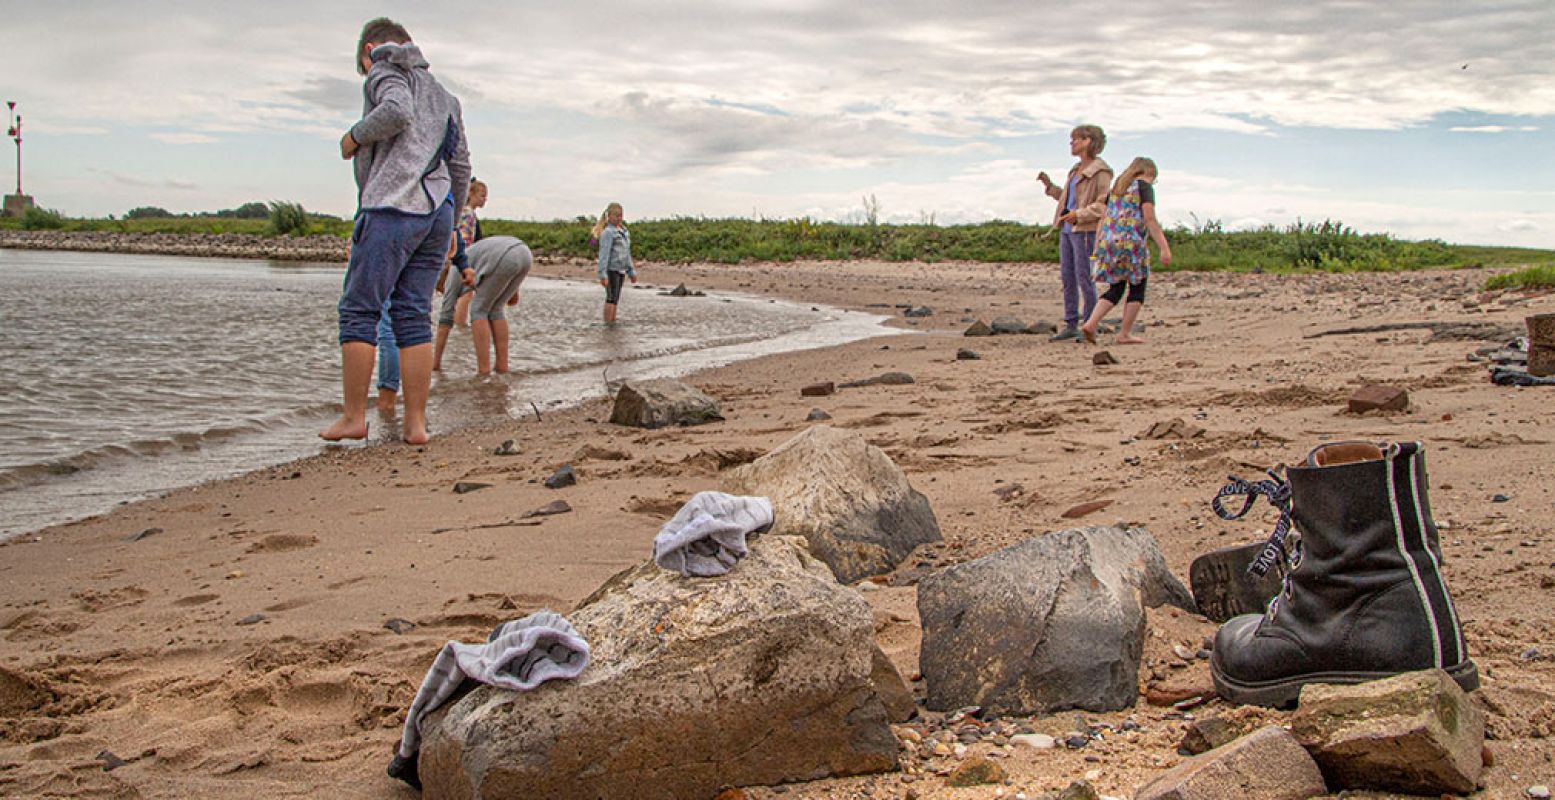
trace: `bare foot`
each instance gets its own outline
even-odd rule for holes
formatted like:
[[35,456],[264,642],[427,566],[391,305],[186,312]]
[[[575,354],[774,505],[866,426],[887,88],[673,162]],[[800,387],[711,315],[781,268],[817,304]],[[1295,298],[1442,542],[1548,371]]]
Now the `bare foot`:
[[1086,342],[1090,344],[1096,344],[1097,342],[1095,327],[1088,324],[1080,328],[1082,334]]
[[1140,344],[1144,344],[1146,340],[1135,336],[1119,334],[1115,339],[1115,344],[1123,345]]
[[365,420],[353,420],[342,416],[333,424],[318,434],[320,438],[327,441],[358,440],[365,439],[368,435],[368,425]]
[[402,438],[405,443],[413,445],[424,445],[430,441],[430,435],[423,426],[414,430],[412,430],[408,425]]

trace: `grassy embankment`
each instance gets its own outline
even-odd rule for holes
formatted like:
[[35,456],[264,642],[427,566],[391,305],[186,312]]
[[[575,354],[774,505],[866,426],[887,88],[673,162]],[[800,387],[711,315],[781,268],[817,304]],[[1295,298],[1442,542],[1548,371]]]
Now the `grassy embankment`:
[[[846,224],[796,220],[678,218],[632,222],[634,256],[648,261],[737,263],[745,260],[768,261],[872,259],[889,260],[1003,262],[1056,262],[1057,238],[1050,227],[1003,221],[953,226],[914,224]],[[1456,245],[1433,240],[1406,241],[1384,234],[1360,234],[1340,223],[1326,222],[1249,231],[1224,231],[1217,223],[1168,231],[1175,259],[1171,270],[1265,272],[1336,271],[1388,271],[1436,268],[1529,267],[1522,272],[1492,279],[1501,287],[1555,287],[1555,250]],[[271,220],[204,217],[173,217],[134,220],[54,219],[48,227],[65,230],[141,233],[274,234]],[[538,222],[484,219],[484,233],[515,235],[525,240],[538,254],[592,258],[588,243],[589,221],[577,220]],[[351,221],[309,214],[307,233],[348,236]],[[0,220],[0,229],[24,228],[22,220]]]

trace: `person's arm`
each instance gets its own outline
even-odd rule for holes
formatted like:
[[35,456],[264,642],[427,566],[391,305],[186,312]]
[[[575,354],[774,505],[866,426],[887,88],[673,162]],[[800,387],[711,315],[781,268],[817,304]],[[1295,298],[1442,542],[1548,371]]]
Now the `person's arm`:
[[398,70],[385,64],[376,65],[368,77],[368,92],[373,108],[347,132],[347,136],[359,146],[389,139],[404,131],[411,123],[413,116],[413,99],[408,78]]
[[1093,176],[1091,186],[1101,188],[1093,194],[1090,202],[1083,205],[1077,204],[1074,210],[1074,224],[1085,225],[1098,222],[1105,216],[1106,206],[1106,198],[1114,178],[1112,171],[1108,169],[1101,169]]
[[455,98],[453,110],[453,123],[457,129],[457,142],[453,156],[448,160],[447,164],[452,184],[452,192],[456,214],[466,207],[472,171],[461,107]]
[[630,241],[629,236],[624,240],[625,246],[624,253],[626,260],[628,278],[635,284],[637,281],[634,264],[631,253],[630,246]]
[[598,253],[598,279],[602,282],[606,282],[609,257],[614,244],[616,233],[613,227],[607,227],[600,235]]
[[1036,179],[1044,185],[1044,191],[1046,195],[1056,200],[1061,199],[1062,191],[1050,178],[1046,172],[1042,170]]
[[1155,211],[1155,204],[1151,202],[1146,202],[1141,205],[1142,215],[1150,235],[1157,245],[1160,261],[1163,266],[1169,266],[1172,261],[1172,253],[1163,231],[1158,222]]

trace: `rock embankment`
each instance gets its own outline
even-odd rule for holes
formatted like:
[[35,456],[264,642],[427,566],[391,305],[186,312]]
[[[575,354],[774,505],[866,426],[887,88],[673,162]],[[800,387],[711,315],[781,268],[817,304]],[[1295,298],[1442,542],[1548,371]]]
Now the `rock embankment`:
[[250,258],[296,261],[343,262],[348,258],[348,240],[336,236],[320,234],[300,237],[270,236],[232,233],[214,234],[190,233],[138,233],[95,231],[0,231],[0,248],[167,255],[205,257]]

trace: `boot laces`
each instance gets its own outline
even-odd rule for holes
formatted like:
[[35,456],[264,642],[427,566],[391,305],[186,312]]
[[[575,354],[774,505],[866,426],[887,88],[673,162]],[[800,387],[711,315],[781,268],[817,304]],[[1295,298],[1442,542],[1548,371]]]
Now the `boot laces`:
[[[1221,489],[1212,501],[1212,509],[1224,520],[1234,520],[1243,517],[1250,511],[1257,498],[1262,496],[1279,511],[1279,517],[1263,549],[1248,567],[1248,573],[1261,578],[1278,564],[1283,570],[1298,567],[1301,558],[1299,534],[1287,544],[1292,528],[1292,505],[1290,484],[1273,469],[1267,471],[1268,480],[1248,481],[1236,476],[1228,476],[1228,484]],[[1241,496],[1243,501],[1240,510],[1230,511],[1224,505],[1225,497]]]

